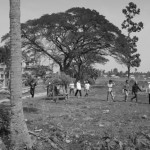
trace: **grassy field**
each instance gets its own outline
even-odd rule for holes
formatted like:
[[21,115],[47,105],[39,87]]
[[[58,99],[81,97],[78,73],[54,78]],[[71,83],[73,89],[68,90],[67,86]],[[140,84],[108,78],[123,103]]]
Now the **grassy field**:
[[[71,96],[67,101],[59,100],[56,104],[53,100],[48,100],[44,97],[40,98],[29,99],[25,99],[23,102],[25,116],[26,120],[29,130],[35,132],[41,137],[45,137],[49,139],[59,147],[59,149],[70,150],[150,150],[150,106],[148,103],[148,97],[146,93],[142,92],[138,93],[138,103],[127,101],[129,102],[123,102],[124,98],[122,92],[122,87],[124,80],[115,79],[115,89],[116,96],[115,98],[116,102],[106,102],[106,95],[107,91],[106,84],[109,79],[101,79],[96,82],[96,85],[92,86],[89,97],[84,97],[78,98]],[[37,150],[45,150],[54,149],[48,141],[42,140],[42,138],[38,138],[38,145]]]

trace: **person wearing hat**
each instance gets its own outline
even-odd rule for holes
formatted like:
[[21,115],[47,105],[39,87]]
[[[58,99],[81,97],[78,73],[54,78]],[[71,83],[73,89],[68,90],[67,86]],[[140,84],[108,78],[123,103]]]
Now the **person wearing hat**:
[[148,89],[149,101],[149,105],[150,103],[150,82],[148,82]]

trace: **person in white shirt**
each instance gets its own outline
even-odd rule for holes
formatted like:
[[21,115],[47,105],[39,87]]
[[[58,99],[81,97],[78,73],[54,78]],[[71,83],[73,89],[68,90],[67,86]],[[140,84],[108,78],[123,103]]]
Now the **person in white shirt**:
[[90,85],[88,81],[86,81],[85,84],[85,97],[88,96],[89,91],[90,89]]
[[81,85],[80,81],[77,81],[76,86],[76,91],[75,95],[76,97],[79,91],[80,97],[82,96],[81,89]]
[[110,94],[113,101],[114,101],[113,87],[115,85],[112,80],[109,80],[109,83],[107,85],[108,89],[107,94],[107,102]]
[[74,96],[74,91],[75,85],[74,87],[74,82],[72,81],[69,85],[70,92],[69,90],[70,96],[72,92]]

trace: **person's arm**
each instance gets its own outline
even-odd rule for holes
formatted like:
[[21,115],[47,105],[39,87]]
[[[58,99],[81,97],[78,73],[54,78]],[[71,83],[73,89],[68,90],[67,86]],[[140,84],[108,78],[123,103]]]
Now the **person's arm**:
[[142,91],[139,87],[138,85],[138,87],[139,91],[143,92]]

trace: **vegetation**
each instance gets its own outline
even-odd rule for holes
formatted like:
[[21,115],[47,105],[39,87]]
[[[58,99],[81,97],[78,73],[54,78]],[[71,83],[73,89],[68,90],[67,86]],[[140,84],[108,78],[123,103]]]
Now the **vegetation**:
[[[125,15],[126,19],[122,24],[122,28],[127,30],[128,35],[124,36],[118,28],[107,20],[104,16],[100,15],[97,11],[83,8],[72,8],[64,12],[49,15],[47,14],[37,19],[27,21],[26,23],[20,24],[20,0],[10,0],[10,33],[4,36],[3,39],[6,42],[4,47],[0,47],[0,61],[8,66],[10,73],[10,106],[0,105],[0,138],[9,149],[16,150],[30,149],[39,150],[53,149],[62,150],[97,150],[126,150],[130,149],[135,150],[143,150],[150,149],[150,144],[149,128],[148,124],[150,115],[148,106],[143,104],[147,103],[147,98],[145,94],[139,93],[139,98],[138,105],[130,102],[126,103],[122,102],[122,90],[125,79],[120,78],[116,79],[115,86],[116,102],[113,103],[105,101],[107,92],[106,85],[109,78],[99,78],[102,74],[106,74],[110,77],[113,74],[122,77],[126,74],[119,71],[115,68],[109,72],[99,71],[93,67],[95,63],[105,64],[108,60],[106,56],[114,57],[118,62],[126,65],[128,69],[128,79],[130,76],[131,67],[139,67],[141,61],[138,53],[136,44],[139,39],[135,36],[131,36],[132,33],[141,31],[143,27],[143,22],[135,23],[133,20],[134,16],[140,13],[140,9],[132,2],[122,11]],[[82,97],[79,99],[70,95],[69,101],[59,101],[57,105],[45,97],[41,98],[26,99],[22,103],[22,76],[25,80],[27,86],[33,79],[33,75],[43,79],[48,88],[49,82],[53,85],[63,85],[66,91],[69,84],[72,80],[87,80],[91,85],[91,90],[88,98]],[[42,57],[46,57],[50,59],[60,67],[60,72],[53,74],[49,67],[40,65],[39,61]],[[31,75],[26,73],[22,75],[21,64],[23,58],[27,66],[32,63],[34,68]],[[145,89],[148,85],[146,79],[138,83]],[[40,85],[43,89],[45,89],[45,85]],[[133,79],[129,82],[132,86]],[[134,75],[139,75],[137,71]],[[150,75],[149,71],[146,76]],[[46,74],[49,70],[49,75]]]
[[140,65],[141,60],[140,58],[140,54],[137,53],[137,47],[138,37],[136,36],[131,36],[132,33],[139,32],[141,31],[143,27],[143,23],[141,22],[137,23],[133,21],[133,20],[135,16],[140,14],[140,9],[136,7],[138,6],[132,2],[130,2],[128,6],[124,9],[122,11],[126,18],[127,19],[123,21],[122,25],[122,29],[126,29],[126,30],[128,34],[126,38],[127,38],[127,45],[129,46],[124,47],[125,51],[124,52],[124,57],[121,58],[121,61],[127,66],[128,72],[128,78],[130,77],[130,73],[131,67],[139,67]]
[[79,57],[86,57],[86,53],[87,54],[91,52],[95,52],[93,54],[101,56],[108,54],[108,49],[111,48],[115,37],[114,33],[119,36],[121,34],[117,27],[107,21],[104,17],[94,10],[87,9],[83,8],[72,8],[63,13],[59,13],[50,15],[45,15],[38,19],[28,21],[24,24],[22,24],[22,31],[25,43],[24,46],[28,49],[33,50],[33,49],[39,52],[47,55],[56,62],[59,66],[61,71],[66,72],[74,61]]
[[[33,55],[36,53],[37,57],[42,55],[48,57],[58,64],[61,72],[65,72],[67,75],[69,71],[70,73],[70,69],[76,72],[76,76],[80,76],[82,73],[81,65],[82,61],[84,66],[88,69],[88,66],[93,67],[93,63],[106,63],[108,60],[104,57],[108,55],[119,56],[116,54],[121,52],[115,51],[117,46],[116,42],[120,37],[124,37],[119,29],[107,20],[104,16],[100,15],[97,11],[83,8],[72,8],[66,11],[66,12],[48,15],[48,14],[43,16],[38,19],[30,20],[23,24],[22,25],[22,33],[24,53],[24,57],[27,61],[31,61],[26,54]],[[5,35],[2,40],[4,40],[9,36]]]
[[[74,150],[74,149],[79,150],[97,149],[104,150],[126,150],[130,149],[135,150],[145,150],[150,148],[150,140],[149,136],[150,130],[149,126],[150,120],[150,114],[148,100],[146,93],[138,93],[138,103],[130,102],[130,98],[132,95],[130,94],[127,102],[123,102],[124,98],[122,91],[123,86],[126,79],[124,78],[114,79],[115,85],[114,89],[116,94],[115,98],[116,102],[109,102],[105,101],[106,97],[107,90],[106,85],[108,81],[108,78],[99,78],[96,82],[96,84],[92,86],[88,97],[77,98],[72,96],[66,101],[60,100],[56,103],[43,97],[35,98],[34,99],[28,98],[23,101],[23,108],[29,132],[34,140],[35,146],[35,150],[57,149]],[[142,85],[141,81],[138,81],[140,87]],[[85,95],[84,90],[82,90],[82,94]]]
[[56,85],[62,85],[66,87],[67,89],[67,87],[72,80],[73,80],[70,76],[63,73],[59,74],[51,74],[45,78],[45,84],[48,85],[50,83]]

